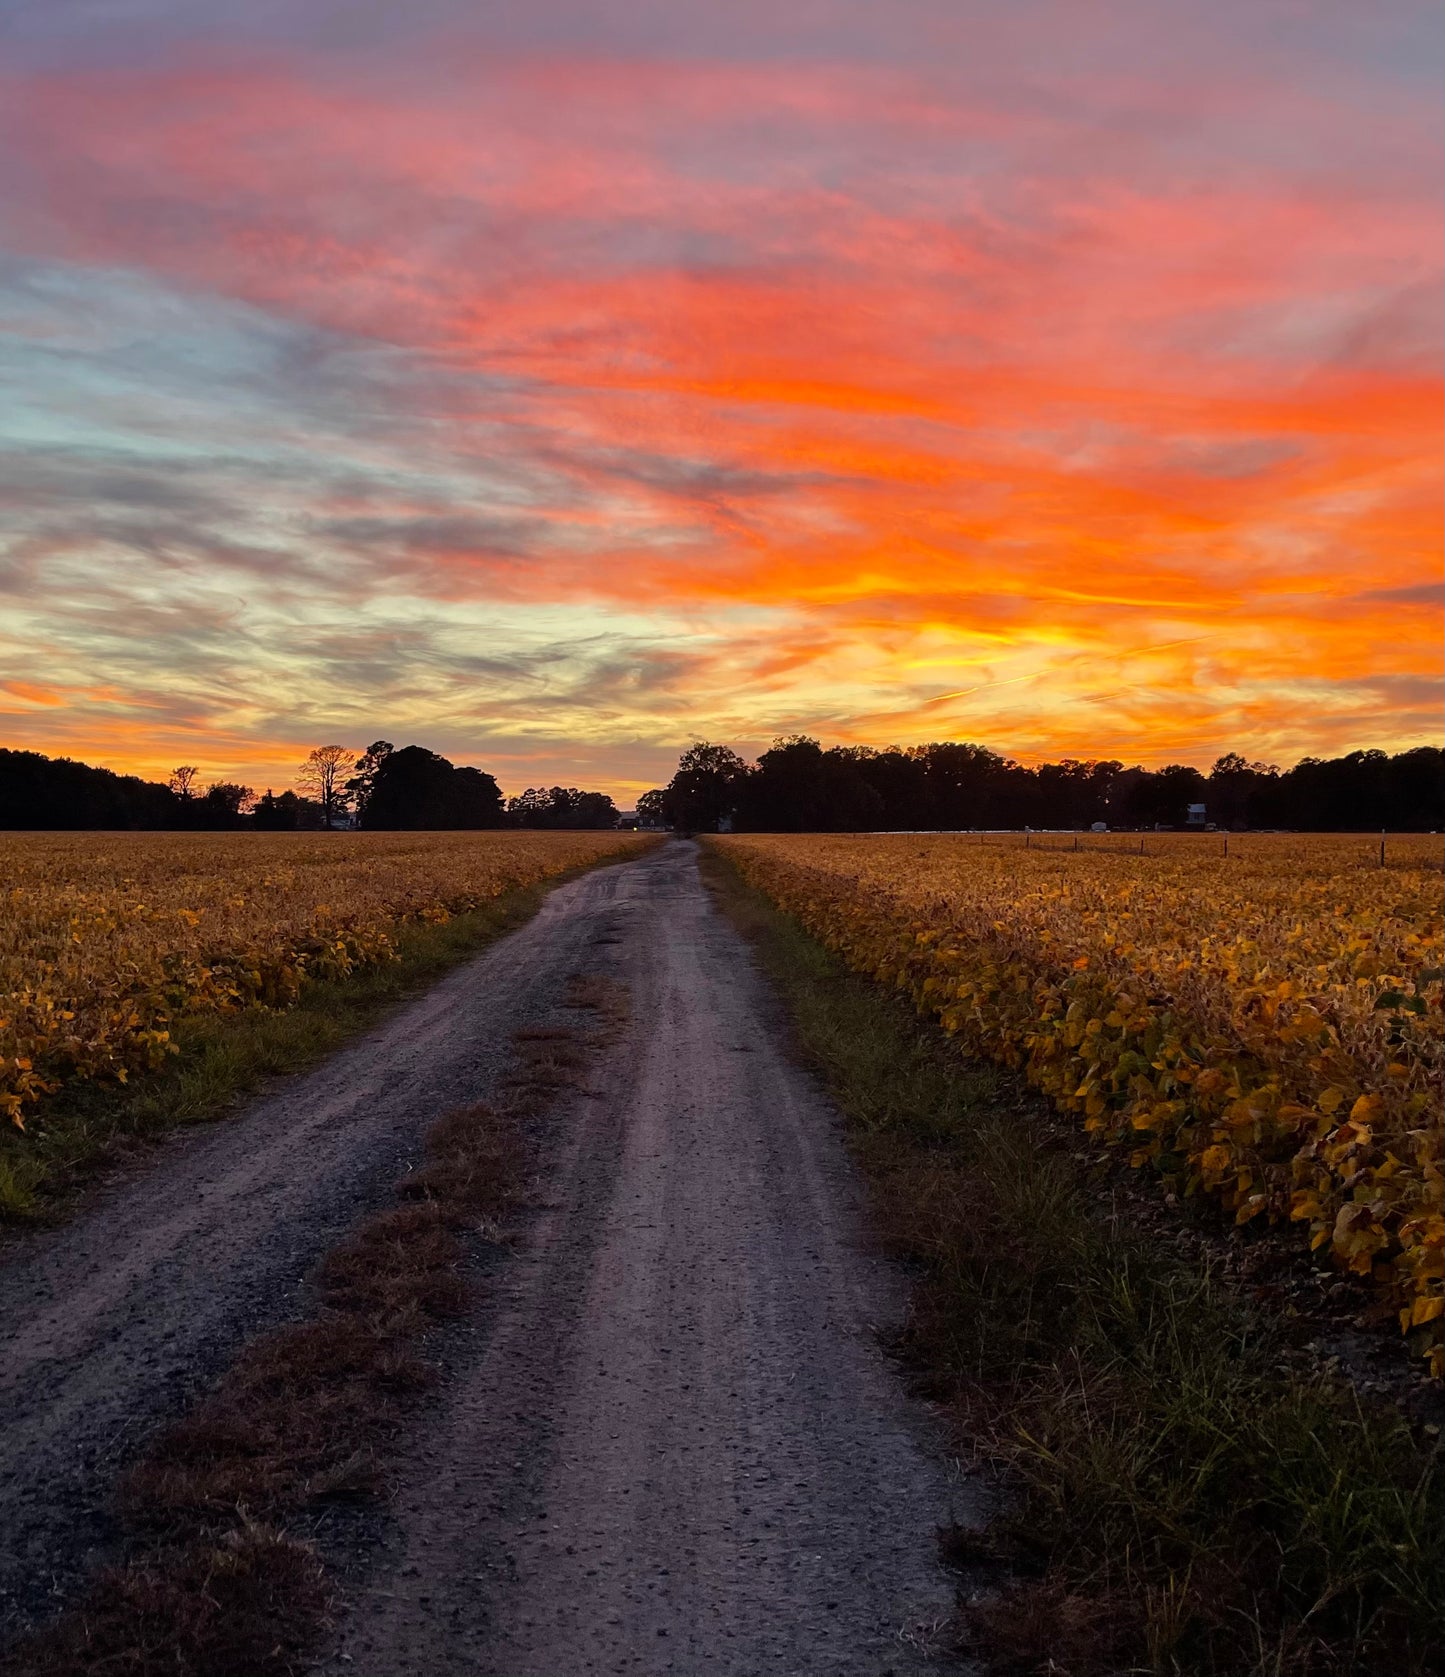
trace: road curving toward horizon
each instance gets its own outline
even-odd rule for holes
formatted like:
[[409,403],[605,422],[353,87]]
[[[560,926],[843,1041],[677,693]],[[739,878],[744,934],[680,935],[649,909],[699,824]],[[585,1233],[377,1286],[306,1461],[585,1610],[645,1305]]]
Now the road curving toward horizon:
[[333,1560],[341,1583],[334,1645],[317,1669],[372,1677],[626,1673],[711,1677],[878,1676],[933,1670],[955,1592],[936,1555],[936,1529],[973,1512],[923,1408],[907,1397],[877,1338],[903,1309],[902,1279],[871,1249],[837,1114],[789,1053],[780,1009],[700,882],[693,845],[677,842],[557,887],[537,916],[312,1072],[287,1081],[241,1114],[172,1142],[145,1173],[114,1184],[75,1224],[14,1242],[0,1264],[0,1620],[8,1632],[43,1618],[116,1543],[106,1501],[115,1480],[158,1427],[184,1411],[252,1335],[305,1311],[308,1271],[354,1222],[379,1206],[440,1111],[487,1096],[505,1073],[512,1032],[547,1020],[575,976],[619,979],[631,996],[631,1022],[548,1129],[539,1160],[538,1207],[443,1354],[446,1377],[398,1446],[391,1502]]

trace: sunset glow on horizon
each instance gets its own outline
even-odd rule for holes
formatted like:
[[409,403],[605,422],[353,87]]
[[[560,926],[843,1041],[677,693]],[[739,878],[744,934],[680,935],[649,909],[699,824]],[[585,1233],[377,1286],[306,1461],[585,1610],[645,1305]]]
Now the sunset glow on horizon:
[[315,743],[417,742],[492,771],[506,790],[561,781],[632,795],[664,780],[690,738],[721,739],[752,755],[779,733],[874,745],[966,738],[1018,757],[1208,762],[1228,749],[1269,760],[1438,742],[1442,722],[1441,29],[1425,5],[1069,3],[823,0],[804,8],[543,0],[525,10],[437,0],[386,8],[260,3],[241,21],[214,0],[23,1],[0,20],[0,343],[7,397],[0,414],[0,742],[161,777],[176,763],[279,790]]

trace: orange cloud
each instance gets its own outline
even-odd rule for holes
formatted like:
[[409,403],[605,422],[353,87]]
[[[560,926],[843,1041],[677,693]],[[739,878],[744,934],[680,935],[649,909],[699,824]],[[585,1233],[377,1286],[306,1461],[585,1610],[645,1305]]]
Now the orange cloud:
[[[338,486],[299,418],[286,441],[314,477],[240,547],[184,561],[247,587],[274,562],[301,622],[385,598],[402,624],[497,605],[523,644],[525,614],[574,614],[554,674],[520,654],[515,693],[491,643],[470,658],[433,626],[399,655],[423,672],[386,694],[415,727],[472,728],[521,763],[518,735],[581,739],[627,783],[626,754],[703,731],[753,741],[790,726],[876,743],[949,731],[1024,752],[1208,757],[1225,748],[1284,753],[1423,738],[1439,668],[1439,606],[1422,590],[1439,576],[1441,393],[1437,353],[1421,347],[1421,301],[1438,266],[1438,216],[1409,178],[1389,192],[1342,172],[1170,162],[1135,167],[1042,102],[959,95],[924,73],[458,55],[435,82],[327,79],[276,61],[36,77],[9,88],[32,168],[15,223],[28,249],[93,272],[122,268],[383,358],[390,380]],[[265,766],[254,729],[284,727],[276,708],[227,733],[222,717],[251,703],[241,670],[214,687],[199,657],[167,682],[162,651],[155,699],[133,678],[112,685],[169,716],[164,758],[194,734]],[[584,639],[589,612],[601,636],[655,637],[631,681]],[[89,702],[74,724],[78,750],[124,750],[104,704]],[[1198,86],[1179,99],[1201,122],[1269,90]],[[271,654],[250,596],[227,617],[260,667]],[[77,553],[139,539],[129,515],[74,538]],[[337,709],[298,653],[290,668],[320,718]],[[1174,145],[1169,102],[1122,89]],[[9,684],[15,698],[64,707],[64,690]],[[539,721],[536,684],[568,699]],[[1329,115],[1296,105],[1292,117],[1325,133]]]
[[11,680],[13,681],[0,681],[0,692],[22,701],[28,705],[53,706],[64,703],[64,695],[53,688],[36,684]]

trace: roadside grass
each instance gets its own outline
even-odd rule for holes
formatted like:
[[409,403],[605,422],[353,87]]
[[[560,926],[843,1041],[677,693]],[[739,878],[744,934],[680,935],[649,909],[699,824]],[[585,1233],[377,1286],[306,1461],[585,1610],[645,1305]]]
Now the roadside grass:
[[207,1677],[265,1677],[302,1672],[327,1620],[329,1599],[320,1564],[310,1547],[262,1524],[244,1519],[212,1543],[202,1540],[104,1575],[95,1590],[88,1618],[66,1623],[64,1637],[45,1650],[32,1646],[0,1665],[7,1672],[63,1677],[86,1672],[109,1677],[157,1677],[193,1673]]
[[81,1081],[64,1088],[28,1117],[26,1131],[0,1125],[0,1226],[50,1221],[64,1215],[79,1188],[138,1148],[180,1127],[213,1119],[269,1078],[306,1069],[376,1023],[385,1012],[437,980],[443,973],[533,917],[551,890],[589,870],[584,867],[516,891],[440,924],[401,922],[394,931],[398,960],[360,969],[347,979],[309,983],[291,1009],[248,1008],[229,1015],[181,1015],[171,1031],[179,1052],[160,1070],[125,1083]]
[[332,1593],[318,1555],[293,1529],[324,1508],[384,1493],[388,1450],[437,1374],[425,1354],[428,1334],[470,1308],[478,1285],[464,1273],[469,1241],[501,1242],[524,1197],[534,1148],[526,1126],[567,1091],[583,1084],[593,1056],[627,1017],[626,992],[608,979],[575,980],[566,1000],[595,1027],[524,1028],[512,1038],[517,1060],[495,1101],[446,1113],[426,1134],[423,1163],[396,1183],[397,1205],[365,1220],[321,1261],[313,1277],[315,1313],[249,1342],[210,1395],[153,1442],[119,1488],[128,1556],[95,1576],[82,1602],[0,1659],[0,1677],[291,1677],[310,1668],[332,1622]]
[[900,998],[855,975],[740,878],[722,855],[705,847],[701,870],[720,905],[749,940],[790,1013],[798,1049],[843,1109],[886,1244],[913,1268],[912,1310],[897,1349],[925,1391],[948,1408],[962,1440],[999,1474],[999,1512],[985,1530],[941,1533],[944,1554],[980,1587],[961,1614],[961,1638],[991,1672],[1022,1677],[1115,1677],[1124,1672],[1216,1677],[1416,1677],[1445,1670],[1445,1488],[1438,1453],[1388,1406],[1368,1407],[1336,1381],[1291,1370],[1282,1331],[1200,1261],[1130,1226],[1126,1207],[1102,1205],[1098,1186],[1053,1117],[1006,1072],[971,1062]]

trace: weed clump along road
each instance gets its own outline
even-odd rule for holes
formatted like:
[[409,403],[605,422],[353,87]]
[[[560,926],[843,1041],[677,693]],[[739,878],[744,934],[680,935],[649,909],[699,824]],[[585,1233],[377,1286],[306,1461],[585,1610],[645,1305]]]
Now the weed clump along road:
[[428,1130],[421,1163],[396,1183],[397,1204],[366,1219],[322,1260],[314,1279],[315,1314],[250,1342],[208,1397],[153,1442],[119,1488],[130,1555],[100,1573],[78,1605],[0,1660],[3,1677],[154,1677],[281,1677],[308,1668],[333,1618],[333,1587],[304,1528],[317,1511],[385,1491],[390,1442],[437,1378],[426,1344],[433,1329],[466,1313],[476,1285],[466,1275],[468,1249],[479,1237],[498,1240],[518,1208],[530,1157],[526,1125],[576,1084],[598,1045],[626,1014],[621,988],[597,980],[573,985],[569,999],[594,1028],[525,1028],[514,1036],[516,1063],[497,1100],[448,1112]]

